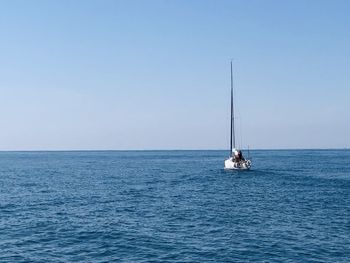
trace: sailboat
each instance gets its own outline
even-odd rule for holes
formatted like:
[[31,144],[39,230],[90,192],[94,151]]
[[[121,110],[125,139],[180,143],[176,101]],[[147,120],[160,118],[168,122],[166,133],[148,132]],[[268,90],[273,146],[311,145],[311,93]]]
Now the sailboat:
[[243,156],[242,151],[236,148],[235,131],[235,119],[234,112],[233,91],[233,77],[232,64],[232,60],[231,62],[231,115],[230,136],[230,155],[228,159],[226,159],[224,163],[225,169],[232,170],[246,170],[250,169],[252,164],[251,160],[245,159]]

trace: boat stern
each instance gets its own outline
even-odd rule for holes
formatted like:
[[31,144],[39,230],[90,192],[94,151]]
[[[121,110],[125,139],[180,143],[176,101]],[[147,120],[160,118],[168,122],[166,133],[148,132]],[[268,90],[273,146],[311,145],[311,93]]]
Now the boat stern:
[[230,157],[224,161],[224,168],[228,170],[247,170],[251,168],[251,161],[249,160],[239,161],[241,162],[234,161],[232,157]]

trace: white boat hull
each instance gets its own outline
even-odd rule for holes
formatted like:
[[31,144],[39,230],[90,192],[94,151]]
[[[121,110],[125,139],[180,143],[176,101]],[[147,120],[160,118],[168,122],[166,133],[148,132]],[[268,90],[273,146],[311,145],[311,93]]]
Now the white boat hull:
[[228,158],[230,159],[225,160],[224,165],[225,163],[225,169],[230,170],[249,170],[251,167],[251,162],[250,160],[246,160],[238,162],[234,161],[233,158]]

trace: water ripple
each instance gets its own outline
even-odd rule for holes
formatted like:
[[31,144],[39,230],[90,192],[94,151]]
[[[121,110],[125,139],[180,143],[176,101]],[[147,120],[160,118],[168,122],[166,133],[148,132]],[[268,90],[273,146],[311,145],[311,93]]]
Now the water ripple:
[[350,151],[305,151],[251,151],[254,158],[254,170],[243,172],[231,172],[221,169],[226,152],[220,151],[68,152],[36,152],[0,153],[0,262],[200,262],[350,262]]

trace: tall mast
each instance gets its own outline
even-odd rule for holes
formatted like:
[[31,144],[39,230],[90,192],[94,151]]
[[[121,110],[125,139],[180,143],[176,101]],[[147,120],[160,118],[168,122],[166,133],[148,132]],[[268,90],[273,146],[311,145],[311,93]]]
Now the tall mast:
[[230,64],[231,68],[231,124],[230,141],[230,155],[232,155],[232,151],[234,147],[235,149],[235,138],[234,121],[234,113],[233,96],[233,74],[232,63],[232,59]]

